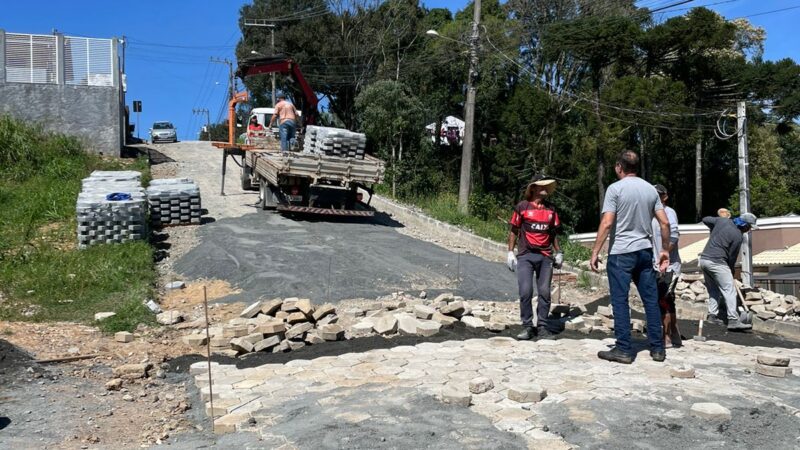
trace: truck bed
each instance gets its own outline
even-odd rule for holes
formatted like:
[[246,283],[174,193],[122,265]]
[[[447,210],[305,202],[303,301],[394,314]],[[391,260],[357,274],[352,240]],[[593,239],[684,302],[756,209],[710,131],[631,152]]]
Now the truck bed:
[[324,180],[352,183],[352,182],[366,184],[380,183],[383,179],[385,169],[385,165],[383,161],[368,155],[361,159],[335,157],[311,153],[293,152],[283,152],[271,150],[251,150],[246,152],[246,164],[253,168],[254,174],[262,177],[272,184],[277,184],[280,175],[304,177],[310,178],[314,184]]

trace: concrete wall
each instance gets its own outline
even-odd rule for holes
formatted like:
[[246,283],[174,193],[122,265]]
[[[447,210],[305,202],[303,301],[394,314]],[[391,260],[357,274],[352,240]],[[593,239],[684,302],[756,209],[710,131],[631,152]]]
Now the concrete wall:
[[106,155],[119,156],[122,145],[120,127],[120,109],[119,96],[117,88],[15,83],[0,82],[0,114],[8,114],[24,121],[41,123],[45,129],[79,137],[90,151]]
[[124,112],[121,105],[118,73],[114,74],[114,87],[88,86],[76,86],[55,84],[7,83],[5,75],[5,32],[0,29],[0,114],[6,114],[25,121],[38,123],[48,130],[75,136],[83,141],[87,150],[98,154],[120,156],[124,142],[121,121]]

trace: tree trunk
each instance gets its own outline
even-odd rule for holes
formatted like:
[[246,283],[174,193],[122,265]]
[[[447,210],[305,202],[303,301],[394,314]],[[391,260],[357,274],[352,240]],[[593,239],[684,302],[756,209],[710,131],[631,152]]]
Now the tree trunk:
[[639,131],[640,154],[641,174],[641,178],[649,181],[648,178],[647,161],[646,157],[645,132],[642,127]]
[[700,122],[698,118],[697,125],[697,138],[695,150],[695,198],[696,220],[700,220],[702,217],[702,199],[703,195],[702,184],[702,148],[703,136]]
[[395,147],[393,143],[392,148],[392,154],[391,158],[392,168],[392,197],[396,199],[396,175],[395,154]]
[[593,88],[594,92],[594,112],[596,117],[597,127],[597,133],[598,139],[595,152],[596,154],[597,167],[596,174],[596,183],[598,191],[598,211],[602,212],[605,190],[604,184],[605,164],[604,151],[600,136],[602,136],[602,123],[599,108],[599,80],[595,80]]
[[403,153],[403,144],[402,135],[399,140],[399,156],[398,160],[401,162],[402,161]]

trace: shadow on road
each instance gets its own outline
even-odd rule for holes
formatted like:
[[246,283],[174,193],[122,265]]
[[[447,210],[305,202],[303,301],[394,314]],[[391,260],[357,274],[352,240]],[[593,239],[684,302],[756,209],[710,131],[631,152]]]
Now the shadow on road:
[[297,213],[281,214],[285,217],[299,223],[325,223],[348,224],[371,224],[384,226],[392,228],[404,228],[405,226],[387,214],[382,212],[376,211],[374,217],[341,216],[314,214],[305,214]]

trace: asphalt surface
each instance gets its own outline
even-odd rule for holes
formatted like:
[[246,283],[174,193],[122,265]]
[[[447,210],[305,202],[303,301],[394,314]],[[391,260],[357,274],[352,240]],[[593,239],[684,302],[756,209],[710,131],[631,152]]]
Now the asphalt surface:
[[487,261],[472,255],[455,253],[397,232],[402,225],[381,213],[372,219],[322,219],[311,217],[286,217],[273,212],[260,211],[238,217],[223,218],[204,225],[198,231],[199,244],[173,264],[176,271],[189,279],[223,279],[242,289],[242,293],[228,297],[222,301],[247,301],[262,298],[299,296],[322,302],[361,298],[372,299],[398,291],[414,292],[425,289],[431,295],[446,291],[471,299],[514,301],[518,298],[516,277],[502,264]]

